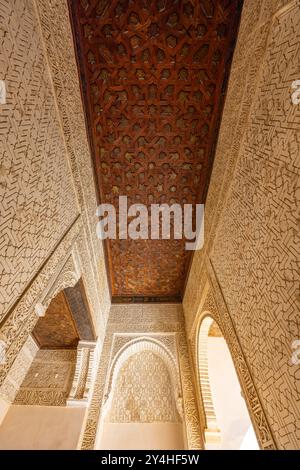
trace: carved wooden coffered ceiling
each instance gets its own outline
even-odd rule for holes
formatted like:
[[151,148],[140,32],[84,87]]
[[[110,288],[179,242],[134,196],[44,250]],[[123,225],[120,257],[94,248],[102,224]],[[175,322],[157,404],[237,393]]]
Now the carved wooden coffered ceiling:
[[[139,203],[149,205],[153,203],[204,203],[207,193],[232,55],[236,38],[242,2],[237,0],[69,0],[84,103],[100,201],[111,203],[118,207],[119,195],[128,195],[128,204]],[[181,299],[192,253],[185,250],[185,241],[172,239],[168,240],[106,240],[106,250],[113,301],[172,301]]]

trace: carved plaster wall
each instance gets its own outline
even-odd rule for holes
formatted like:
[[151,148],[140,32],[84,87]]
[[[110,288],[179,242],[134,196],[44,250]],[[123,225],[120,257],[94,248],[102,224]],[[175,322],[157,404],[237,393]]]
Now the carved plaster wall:
[[38,319],[35,306],[44,300],[47,293],[53,286],[55,279],[59,279],[59,274],[66,261],[70,256],[72,247],[80,230],[80,221],[77,220],[41,270],[30,286],[25,292],[21,299],[17,304],[15,308],[5,321],[1,327],[0,334],[1,340],[6,344],[6,353],[4,362],[0,367],[0,384],[4,380],[17,355],[33,329]]
[[34,5],[32,1],[15,0],[10,2],[0,1],[1,29],[0,39],[1,61],[1,78],[6,82],[6,104],[1,105],[1,180],[0,193],[1,215],[1,284],[0,288],[1,310],[0,320],[4,319],[47,258],[76,218],[79,212],[60,123],[52,90],[52,86]]
[[[12,375],[15,369],[14,365],[0,390],[1,396],[6,390],[10,393],[10,389],[5,385],[15,385],[12,396],[10,396],[10,402],[19,405],[60,406],[83,407],[88,406],[91,396],[91,390],[95,376],[95,370],[97,366],[97,361],[99,357],[99,347],[101,343],[80,341],[76,350],[58,349],[49,349],[37,350],[37,346],[30,345],[36,354],[31,364],[29,364],[26,369],[19,370],[22,365],[19,359],[20,353],[18,357],[17,375]],[[25,345],[28,348],[23,347],[21,351],[28,356],[28,350],[29,346],[26,341]]]
[[30,334],[20,351],[17,357],[4,381],[0,388],[0,397],[3,398],[10,404],[13,402],[26,375],[38,351],[38,346]]
[[15,399],[13,404],[22,405],[60,406],[65,405],[71,388],[75,369],[76,354],[76,350],[39,350],[36,355]]
[[201,358],[200,353],[201,329],[205,324],[208,318],[215,320],[221,330],[229,348],[249,413],[259,444],[262,449],[276,449],[277,445],[264,408],[253,380],[250,367],[243,352],[230,315],[222,294],[219,288],[216,277],[211,265],[207,263],[205,270],[207,281],[203,293],[198,312],[195,318],[193,326],[190,332],[189,341],[192,353],[194,367],[194,371],[198,384],[198,401],[201,412],[201,424],[205,426],[204,434],[208,429],[208,438],[210,438],[210,430],[215,431],[213,423],[215,415],[208,412],[211,401],[209,396],[207,396],[205,385],[207,385],[199,375],[202,370]]
[[[115,396],[120,380],[119,376],[126,364],[133,355],[148,352],[152,353],[156,356],[150,356],[153,360],[149,365],[151,372],[150,376],[156,371],[153,365],[157,361],[157,357],[161,359],[162,363],[157,364],[157,369],[162,368],[162,364],[168,373],[169,377],[165,377],[165,383],[170,381],[172,388],[172,396],[170,396],[171,401],[169,404],[172,409],[173,399],[177,409],[178,414],[182,417],[183,413],[182,406],[182,391],[177,351],[176,334],[170,333],[165,335],[156,335],[152,337],[149,335],[141,336],[137,334],[118,334],[114,336],[112,351],[112,355],[113,359],[108,372],[106,382],[102,415],[102,421],[109,414],[114,402],[116,401]],[[133,378],[135,378],[133,365],[130,370]],[[157,398],[165,394],[162,389],[160,394],[156,393]],[[143,381],[137,380],[137,387],[130,387],[139,389],[139,383]],[[154,410],[147,415],[154,416]],[[148,409],[150,406],[151,400],[148,400]],[[158,385],[160,380],[158,375],[157,379]],[[145,409],[140,413],[145,415]],[[140,361],[135,364],[139,367]],[[145,392],[148,388],[143,386]],[[152,418],[150,420],[144,422],[152,422]],[[156,384],[153,384],[154,389]]]
[[113,394],[111,406],[106,420],[110,422],[120,423],[141,422],[147,423],[154,422],[177,422],[181,420],[177,410],[172,383],[169,371],[163,359],[158,355],[148,350],[143,350],[129,357],[118,372],[116,383],[112,391]]
[[189,448],[202,448],[203,444],[194,392],[194,386],[190,364],[181,306],[176,304],[137,304],[133,305],[113,305],[110,311],[109,319],[100,362],[96,377],[91,404],[89,408],[85,427],[82,437],[81,449],[90,449],[94,447],[98,426],[101,425],[101,419],[105,418],[111,407],[114,388],[113,384],[117,382],[118,374],[124,364],[124,360],[129,358],[138,353],[147,351],[160,356],[166,366],[170,363],[169,370],[173,370],[170,377],[178,414],[182,413],[182,419],[185,425],[186,439]]
[[78,241],[78,249],[81,255],[81,262],[85,270],[85,286],[87,293],[96,322],[97,334],[102,334],[107,318],[110,306],[110,298],[105,266],[103,248],[97,237],[95,228],[98,221],[96,214],[97,201],[95,191],[93,169],[86,132],[85,121],[78,78],[78,74],[67,0],[55,0],[50,2],[46,0],[40,0],[36,2],[43,39],[57,105],[61,119],[61,124],[67,150],[77,197],[80,207],[80,211],[83,224],[83,229]]
[[110,304],[102,246],[96,236],[96,199],[91,161],[87,139],[71,29],[69,19],[67,1],[0,0],[0,79],[5,81],[7,103],[1,104],[1,116],[4,122],[0,130],[0,281],[0,339],[6,346],[5,362],[0,365],[0,383],[2,383],[38,319],[56,293],[64,287],[71,286],[82,276],[96,333],[102,339]]
[[211,181],[206,204],[205,245],[203,251],[195,253],[183,303],[187,327],[190,333],[202,301],[208,279],[206,265],[211,265],[216,276],[216,284],[222,294],[232,327],[226,321],[223,328],[226,339],[234,333],[240,348],[233,351],[233,358],[237,364],[242,350],[249,372],[249,382],[255,389],[255,401],[260,402],[269,430],[260,442],[273,441],[277,447],[287,449],[299,448],[300,438],[299,379],[299,366],[291,364],[292,342],[300,337],[297,259],[299,255],[299,242],[297,238],[297,190],[299,186],[300,124],[300,105],[294,105],[291,98],[293,81],[299,79],[300,2],[284,0],[245,0],[237,45],[234,56]]

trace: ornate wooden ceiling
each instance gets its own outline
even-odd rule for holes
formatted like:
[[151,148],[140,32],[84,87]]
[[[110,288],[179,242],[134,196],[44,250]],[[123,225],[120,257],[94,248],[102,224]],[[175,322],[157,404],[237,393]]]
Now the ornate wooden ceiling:
[[82,280],[80,280],[74,287],[68,288],[58,293],[52,301],[47,309],[45,316],[39,319],[33,331],[33,334],[38,344],[41,349],[71,349],[76,348],[79,340],[95,341],[96,337],[94,331],[84,288]]
[[[237,0],[69,0],[87,120],[100,200],[118,205],[118,195],[128,195],[128,203],[181,203],[199,203],[205,201],[209,181],[232,54],[236,37],[242,2]],[[185,284],[191,253],[185,250],[184,240],[107,240],[106,245],[113,301],[147,300],[151,301],[180,300]]]
[[79,340],[78,332],[72,316],[71,311],[63,291],[62,291],[52,300],[46,312],[45,316],[39,319],[33,331],[33,335],[38,343],[40,348],[45,349],[71,349],[76,348]]

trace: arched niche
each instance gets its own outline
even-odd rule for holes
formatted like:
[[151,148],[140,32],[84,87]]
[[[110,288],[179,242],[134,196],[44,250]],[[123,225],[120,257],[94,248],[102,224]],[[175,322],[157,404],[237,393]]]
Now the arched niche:
[[149,448],[174,449],[185,446],[182,421],[182,407],[181,388],[177,365],[168,349],[155,340],[148,338],[142,338],[129,342],[121,349],[112,362],[107,378],[103,408],[96,438],[96,449],[124,449]]

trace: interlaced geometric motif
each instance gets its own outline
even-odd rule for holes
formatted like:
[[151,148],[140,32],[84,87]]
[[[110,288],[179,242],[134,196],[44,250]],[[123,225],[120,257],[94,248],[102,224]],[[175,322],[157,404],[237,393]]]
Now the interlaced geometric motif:
[[37,20],[34,6],[31,1],[12,0],[8,2],[0,0],[0,79],[4,80],[6,85],[6,104],[0,105],[0,291],[0,320],[2,321],[59,241],[76,218],[78,211],[74,202],[76,197],[68,164],[65,146],[55,105],[48,66],[45,57],[39,28],[35,26]]
[[113,401],[109,416],[107,420],[111,422],[125,423],[126,422],[179,422],[180,418],[177,411],[170,378],[168,370],[162,359],[151,351],[142,351],[129,358],[123,366],[119,374],[114,392]]
[[[192,204],[204,202],[208,184],[229,68],[241,7],[240,0],[171,1],[81,0],[71,4],[84,95],[101,202],[113,203],[117,208],[119,195],[128,195],[128,203],[169,203]],[[171,235],[170,241],[148,240],[111,240],[107,242],[113,296],[177,296],[182,294],[190,254],[186,251],[182,240],[174,240]]]

